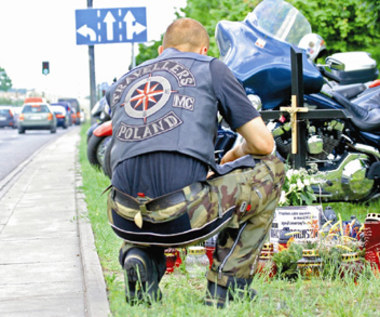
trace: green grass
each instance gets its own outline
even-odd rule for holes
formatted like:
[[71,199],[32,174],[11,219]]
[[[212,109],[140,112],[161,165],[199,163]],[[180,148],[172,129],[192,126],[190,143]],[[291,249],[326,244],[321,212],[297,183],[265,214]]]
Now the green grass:
[[350,220],[351,215],[355,215],[360,222],[363,223],[368,213],[379,213],[380,209],[380,200],[376,200],[369,203],[362,203],[354,204],[339,202],[341,203],[333,203],[323,204],[324,208],[328,205],[332,207],[337,214],[341,214],[342,220]]
[[[125,302],[124,291],[123,273],[118,262],[118,254],[121,241],[113,232],[108,223],[106,211],[107,194],[101,195],[102,191],[110,184],[109,179],[100,172],[96,170],[88,163],[86,155],[86,131],[89,125],[83,125],[81,133],[80,159],[83,181],[83,190],[85,194],[88,210],[88,216],[91,222],[94,233],[96,246],[105,277],[112,316],[242,316],[356,316],[380,316],[380,279],[371,273],[360,277],[356,284],[350,279],[341,279],[337,280],[316,278],[309,281],[298,279],[292,282],[278,279],[268,280],[262,277],[255,278],[252,285],[259,293],[254,302],[248,300],[231,302],[226,308],[222,310],[202,305],[206,283],[205,279],[195,278],[189,278],[179,270],[170,275],[165,275],[160,285],[163,295],[162,303],[154,303],[149,307],[141,305],[131,307]],[[358,204],[338,203],[330,204],[336,212],[341,214],[343,220],[348,220],[353,213],[360,221],[364,221],[367,212],[379,212],[380,208],[379,201],[368,204]]]

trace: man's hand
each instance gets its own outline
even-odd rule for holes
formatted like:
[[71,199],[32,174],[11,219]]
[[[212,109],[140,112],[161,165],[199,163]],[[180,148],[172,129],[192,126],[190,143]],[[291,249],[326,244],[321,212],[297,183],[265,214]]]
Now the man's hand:
[[235,147],[227,152],[226,153],[222,158],[220,164],[222,165],[228,162],[234,161],[242,156],[244,156],[242,152],[241,151],[241,144],[239,144],[239,145]]
[[237,132],[243,136],[244,141],[236,146],[225,154],[221,160],[221,164],[233,161],[239,158],[249,154],[256,155],[268,155],[273,151],[274,147],[274,142],[272,134],[270,133],[261,117],[256,117],[239,128],[238,127]]

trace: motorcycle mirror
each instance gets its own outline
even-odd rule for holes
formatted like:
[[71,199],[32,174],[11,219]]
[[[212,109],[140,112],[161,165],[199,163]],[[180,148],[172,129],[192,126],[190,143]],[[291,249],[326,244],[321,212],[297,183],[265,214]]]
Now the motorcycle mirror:
[[339,70],[344,71],[345,69],[345,64],[340,61],[330,57],[329,56],[326,60],[326,63],[328,67],[335,70]]

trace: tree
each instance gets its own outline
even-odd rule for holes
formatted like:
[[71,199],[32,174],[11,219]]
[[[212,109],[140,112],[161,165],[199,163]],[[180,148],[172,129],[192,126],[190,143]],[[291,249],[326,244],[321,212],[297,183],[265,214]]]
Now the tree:
[[[380,0],[337,0],[333,1],[329,0],[286,0],[294,6],[307,18],[311,25],[313,32],[322,36],[326,42],[328,53],[363,50],[371,53],[373,58],[377,60],[378,67],[380,68],[380,20]],[[187,6],[181,10],[182,15],[195,19],[201,22],[207,30],[210,37],[210,46],[209,55],[218,57],[219,53],[215,40],[215,29],[216,25],[220,20],[239,21],[243,21],[247,14],[252,11],[261,0],[187,0]],[[152,58],[158,56],[154,48],[159,46],[159,42],[156,42],[153,47],[149,46],[140,45],[140,53],[137,58],[140,62],[140,56],[146,59]]]
[[10,78],[8,76],[5,70],[1,67],[0,68],[0,91],[8,91],[12,86],[12,82]]
[[150,45],[140,44],[139,45],[139,53],[136,57],[136,65],[138,65],[142,63],[147,60],[154,58],[158,56],[158,48],[161,44],[162,40],[162,36],[160,41],[153,41]]
[[326,41],[326,45],[329,55],[336,52],[357,51],[361,50],[370,52],[377,61],[378,66],[380,67],[380,1],[368,0],[337,0],[333,1],[327,0],[287,0],[301,12],[307,18],[311,25],[313,32],[319,34]]
[[222,20],[235,21],[242,21],[248,13],[252,11],[256,5],[261,1],[259,0],[187,0],[187,6],[181,10],[186,16],[199,21],[204,25],[210,37],[210,44],[209,55],[217,57],[220,55],[215,41],[215,28],[217,23]]
[[[247,13],[251,12],[256,5],[261,1],[259,0],[192,0],[188,0],[186,8],[180,9],[181,13],[177,13],[177,17],[184,16],[199,20],[205,27],[210,37],[210,44],[209,55],[212,56],[218,57],[219,55],[218,49],[214,38],[215,32],[215,27],[218,21],[225,19],[225,20],[238,21],[243,20]],[[136,57],[136,64],[139,64],[146,60],[157,56],[157,49],[161,42],[162,41],[154,41],[152,45],[139,44],[139,53]],[[204,12],[208,12],[208,14],[204,14]]]

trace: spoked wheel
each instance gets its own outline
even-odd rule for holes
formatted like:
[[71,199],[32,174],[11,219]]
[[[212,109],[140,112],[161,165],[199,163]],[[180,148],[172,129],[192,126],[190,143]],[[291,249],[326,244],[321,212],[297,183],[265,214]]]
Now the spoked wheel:
[[108,142],[107,143],[104,158],[103,164],[102,166],[104,174],[110,178],[111,180],[112,176],[111,163],[110,158],[112,143],[112,141]]
[[112,136],[101,137],[97,137],[99,136],[92,135],[89,139],[87,146],[87,156],[90,163],[91,164],[98,167],[98,168],[102,168],[102,167],[104,160],[106,149],[107,143],[111,141]]

